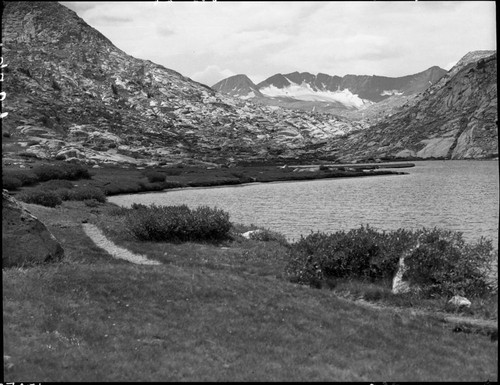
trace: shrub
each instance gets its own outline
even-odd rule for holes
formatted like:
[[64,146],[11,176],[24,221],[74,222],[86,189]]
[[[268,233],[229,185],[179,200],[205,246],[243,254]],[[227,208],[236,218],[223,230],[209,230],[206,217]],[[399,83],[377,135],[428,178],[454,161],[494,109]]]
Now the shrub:
[[425,296],[448,296],[459,295],[471,297],[480,297],[485,295],[493,289],[489,276],[491,269],[491,263],[494,258],[492,242],[482,237],[474,244],[467,244],[464,240],[461,232],[454,232],[435,228],[431,230],[427,229],[422,230],[419,237],[419,246],[405,260],[406,271],[405,276],[412,282],[420,285]]
[[90,187],[80,187],[69,191],[69,200],[83,201],[93,199],[97,201],[102,203],[106,202],[106,196],[103,191],[98,188]]
[[451,296],[457,294],[468,296],[483,296],[494,288],[488,277],[494,257],[491,241],[482,238],[475,244],[465,244],[461,233],[437,229],[430,230],[424,229],[414,231],[401,229],[389,232],[378,232],[367,226],[347,232],[342,231],[331,234],[313,233],[291,245],[286,272],[292,281],[316,286],[317,282],[335,278],[353,278],[388,283],[395,274],[400,256],[405,256],[406,277],[409,281],[422,287],[422,296]]
[[2,176],[3,184],[5,185],[4,179],[5,181],[6,177],[8,179],[16,179],[20,181],[22,186],[36,184],[34,183],[38,182],[38,178],[33,173],[19,170],[21,171],[5,171]]
[[148,181],[152,183],[155,182],[161,182],[165,181],[165,175],[162,173],[155,171],[148,171],[144,174],[148,179]]
[[161,206],[151,205],[147,207],[143,205],[135,204],[132,210],[128,213],[126,221],[128,229],[139,239],[145,241],[172,241],[176,242],[193,241],[219,241],[227,238],[231,225],[229,221],[229,214],[219,209],[214,209],[204,206],[191,210],[186,205],[176,206]]
[[54,179],[46,182],[42,184],[41,188],[48,190],[69,189],[75,188],[72,182],[68,180],[58,179]]
[[280,244],[286,246],[290,245],[289,244],[285,236],[277,232],[272,231],[267,229],[264,229],[257,231],[250,234],[250,239],[255,240],[267,242],[272,241],[278,242]]
[[33,171],[40,181],[45,181],[53,179],[66,179],[71,180],[84,179],[88,179],[91,177],[87,168],[81,165],[75,164],[63,164],[59,165],[42,165],[37,167],[33,169]]
[[18,196],[19,199],[27,203],[32,203],[41,205],[49,207],[54,207],[61,204],[62,202],[61,198],[53,191],[44,191],[36,189],[28,192],[24,192]]
[[9,190],[15,190],[22,186],[22,182],[17,178],[7,175],[3,175],[2,178],[2,188]]
[[91,207],[98,207],[100,202],[95,199],[87,199],[83,201],[86,206]]

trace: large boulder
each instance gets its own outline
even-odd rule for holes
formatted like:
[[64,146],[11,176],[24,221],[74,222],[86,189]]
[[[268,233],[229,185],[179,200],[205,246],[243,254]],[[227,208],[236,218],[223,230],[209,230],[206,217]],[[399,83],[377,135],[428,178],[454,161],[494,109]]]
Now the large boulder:
[[2,267],[25,266],[36,264],[60,261],[64,256],[64,251],[61,245],[46,227],[46,226],[21,205],[21,203],[8,194],[6,190],[3,190],[2,231]]

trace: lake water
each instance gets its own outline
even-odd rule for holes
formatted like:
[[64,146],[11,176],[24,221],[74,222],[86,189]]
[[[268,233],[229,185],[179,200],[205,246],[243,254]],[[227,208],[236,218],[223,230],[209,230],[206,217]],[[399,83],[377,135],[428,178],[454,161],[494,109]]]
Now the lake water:
[[348,230],[366,224],[380,230],[411,229],[439,227],[463,232],[465,240],[474,241],[483,235],[493,240],[496,249],[498,241],[499,207],[499,165],[496,161],[417,161],[414,168],[396,169],[409,174],[355,178],[326,179],[310,181],[263,183],[225,187],[180,189],[161,192],[115,196],[109,197],[109,201],[127,207],[134,203],[165,205],[187,204],[190,208],[205,205],[220,208],[230,213],[231,222],[253,224],[280,232],[290,240],[296,240],[312,231],[334,232],[338,230]]

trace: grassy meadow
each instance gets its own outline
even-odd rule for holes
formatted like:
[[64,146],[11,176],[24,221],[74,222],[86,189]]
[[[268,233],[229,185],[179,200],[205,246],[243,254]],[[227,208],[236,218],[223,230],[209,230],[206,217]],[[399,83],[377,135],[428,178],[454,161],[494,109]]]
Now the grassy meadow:
[[[373,284],[340,279],[335,287],[319,289],[289,282],[285,275],[290,246],[277,237],[264,240],[246,239],[237,234],[255,228],[233,224],[224,240],[197,242],[157,242],[137,240],[127,228],[126,217],[120,209],[108,203],[67,200],[53,208],[27,203],[27,208],[43,221],[64,247],[66,257],[62,262],[43,266],[3,269],[4,381],[361,381],[498,381],[498,341],[493,332],[486,328],[461,327],[444,321],[444,316],[437,312],[419,313],[421,309],[442,309],[443,302],[393,295]],[[82,222],[95,224],[116,244],[161,262],[158,266],[135,265],[112,257],[93,243],[82,229]],[[465,315],[497,321],[497,298],[492,297]],[[85,182],[104,183],[96,174]],[[368,300],[381,306],[365,306]],[[365,297],[366,302],[353,301],[359,297]]]

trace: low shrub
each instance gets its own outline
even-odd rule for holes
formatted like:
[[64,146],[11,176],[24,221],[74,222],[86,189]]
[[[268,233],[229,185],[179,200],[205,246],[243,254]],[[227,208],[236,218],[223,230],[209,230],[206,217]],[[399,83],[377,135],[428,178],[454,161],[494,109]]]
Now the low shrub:
[[54,207],[61,204],[62,201],[58,194],[52,191],[45,191],[36,189],[19,194],[18,199],[24,202],[37,204],[49,207]]
[[74,187],[73,183],[71,181],[62,179],[55,179],[42,183],[41,188],[48,190],[71,189],[75,188]]
[[432,230],[424,229],[419,233],[419,245],[405,260],[406,271],[404,275],[408,280],[421,286],[424,296],[449,296],[460,295],[468,297],[481,297],[491,292],[493,286],[490,280],[491,263],[494,258],[494,252],[491,240],[481,237],[476,243],[470,244],[465,242],[462,233],[433,228]]
[[22,186],[22,182],[17,178],[7,175],[3,175],[2,178],[2,188],[9,190],[15,190]]
[[81,165],[77,164],[68,164],[64,164],[56,165],[41,165],[33,169],[34,174],[37,176],[40,181],[47,181],[53,179],[66,179],[70,180],[85,179],[89,179],[91,177],[87,168]]
[[155,171],[148,171],[144,173],[150,183],[157,182],[161,182],[165,181],[165,175],[162,173]]
[[229,220],[229,214],[221,210],[202,206],[192,210],[187,205],[175,206],[157,206],[153,204],[148,207],[135,203],[126,218],[127,227],[139,240],[148,241],[170,241],[174,242],[197,241],[218,241],[227,239],[231,224]]
[[99,206],[100,202],[98,200],[94,199],[86,199],[83,201],[86,206],[91,207],[95,207]]
[[465,244],[461,233],[434,228],[433,230],[423,229],[414,231],[401,229],[389,232],[378,232],[368,226],[346,232],[342,231],[331,234],[313,233],[291,245],[286,272],[291,281],[315,286],[318,281],[340,278],[353,278],[389,284],[397,269],[400,257],[405,256],[405,278],[422,288],[421,296],[450,296],[458,294],[471,297],[484,295],[494,289],[489,274],[494,256],[491,241],[482,238],[475,244]]
[[277,232],[272,231],[267,229],[261,229],[258,231],[256,231],[250,234],[250,239],[255,240],[267,242],[274,241],[284,246],[288,246],[289,244],[285,236]]
[[93,199],[97,201],[102,203],[106,202],[106,196],[102,190],[98,188],[90,187],[79,187],[69,191],[69,200],[84,201]]

